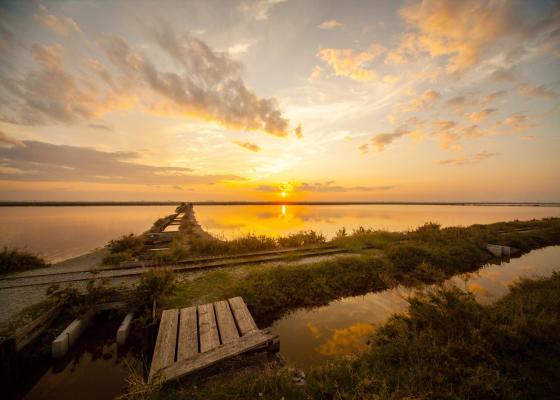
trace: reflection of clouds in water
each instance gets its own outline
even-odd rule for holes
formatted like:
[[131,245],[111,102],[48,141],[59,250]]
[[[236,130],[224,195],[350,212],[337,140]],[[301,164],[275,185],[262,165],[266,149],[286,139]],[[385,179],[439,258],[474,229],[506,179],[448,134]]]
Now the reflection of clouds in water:
[[368,323],[364,323],[358,322],[348,327],[340,329],[336,329],[328,340],[319,347],[318,352],[323,356],[346,355],[359,351],[363,351],[367,348],[366,339],[375,329],[375,325]]
[[246,226],[246,224],[242,223],[228,223],[219,221],[215,219],[205,219],[200,221],[199,220],[199,224],[205,228],[212,229],[238,229],[242,228]]
[[311,322],[310,322],[306,324],[311,334],[315,339],[319,339],[322,335],[318,326]]

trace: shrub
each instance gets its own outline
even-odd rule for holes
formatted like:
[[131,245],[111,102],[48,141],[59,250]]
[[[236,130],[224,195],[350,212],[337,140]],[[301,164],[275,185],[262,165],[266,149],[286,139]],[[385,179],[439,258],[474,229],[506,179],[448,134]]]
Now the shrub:
[[176,275],[171,269],[153,268],[142,274],[138,283],[135,287],[130,298],[131,307],[136,310],[145,315],[150,310],[153,319],[154,318],[157,305],[174,292],[176,285]]
[[131,233],[132,234],[124,235],[118,239],[111,240],[106,246],[110,253],[104,257],[102,261],[103,265],[117,265],[123,261],[132,260],[145,250],[145,238],[142,236],[137,236]]
[[312,230],[307,231],[302,231],[297,233],[291,234],[285,237],[278,237],[277,240],[278,244],[282,247],[297,247],[318,244],[322,244],[326,241],[323,235]]
[[0,254],[0,273],[23,271],[32,269],[48,267],[49,265],[41,258],[26,252],[20,251],[16,249],[10,249],[5,246]]

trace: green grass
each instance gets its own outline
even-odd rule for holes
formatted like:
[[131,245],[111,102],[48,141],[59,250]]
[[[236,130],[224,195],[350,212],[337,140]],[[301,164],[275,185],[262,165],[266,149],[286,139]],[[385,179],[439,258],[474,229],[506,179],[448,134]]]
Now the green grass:
[[479,399],[557,398],[560,394],[560,343],[557,339],[560,332],[560,272],[549,278],[522,281],[513,287],[510,293],[493,305],[480,305],[471,294],[454,287],[440,287],[410,300],[407,314],[394,316],[373,334],[368,350],[352,357],[336,358],[307,374],[306,385],[298,386],[292,381],[293,371],[285,367],[258,366],[208,378],[198,377],[189,378],[180,383],[158,388],[143,398],[186,399],[302,399]]
[[[359,295],[388,288],[396,284],[411,285],[439,282],[456,274],[476,270],[493,257],[483,249],[484,243],[500,241],[505,244],[512,242],[507,235],[498,235],[495,230],[507,228],[512,229],[517,228],[518,223],[507,224],[498,224],[499,229],[492,225],[463,228],[441,228],[431,224],[400,236],[375,231],[360,233],[359,237],[367,236],[382,237],[385,244],[375,255],[362,255],[339,257],[316,263],[273,266],[254,266],[244,267],[244,275],[228,271],[217,271],[208,273],[193,281],[180,283],[169,304],[184,307],[198,301],[212,301],[233,296],[244,297],[258,323],[264,326],[295,308],[322,305],[341,297]],[[560,219],[530,223],[538,230],[523,234],[523,249],[540,247],[544,245],[560,243]]]
[[40,268],[44,268],[50,266],[43,259],[27,252],[4,247],[0,254],[0,274],[23,271]]

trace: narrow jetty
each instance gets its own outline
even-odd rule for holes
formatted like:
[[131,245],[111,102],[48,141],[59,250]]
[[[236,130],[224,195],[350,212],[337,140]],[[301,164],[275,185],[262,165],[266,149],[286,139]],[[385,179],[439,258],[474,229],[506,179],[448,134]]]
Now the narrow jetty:
[[169,309],[163,311],[155,347],[152,359],[148,381],[161,383],[171,380],[180,378],[206,368],[228,358],[242,354],[251,350],[262,349],[278,350],[278,337],[266,331],[259,330],[244,301],[240,296],[227,300],[179,309]]

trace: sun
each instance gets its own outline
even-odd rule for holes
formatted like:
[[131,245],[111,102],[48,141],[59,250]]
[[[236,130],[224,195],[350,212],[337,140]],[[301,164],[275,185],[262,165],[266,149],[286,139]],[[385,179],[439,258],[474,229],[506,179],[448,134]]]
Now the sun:
[[286,197],[287,196],[287,192],[286,191],[282,191],[281,194],[282,197]]

